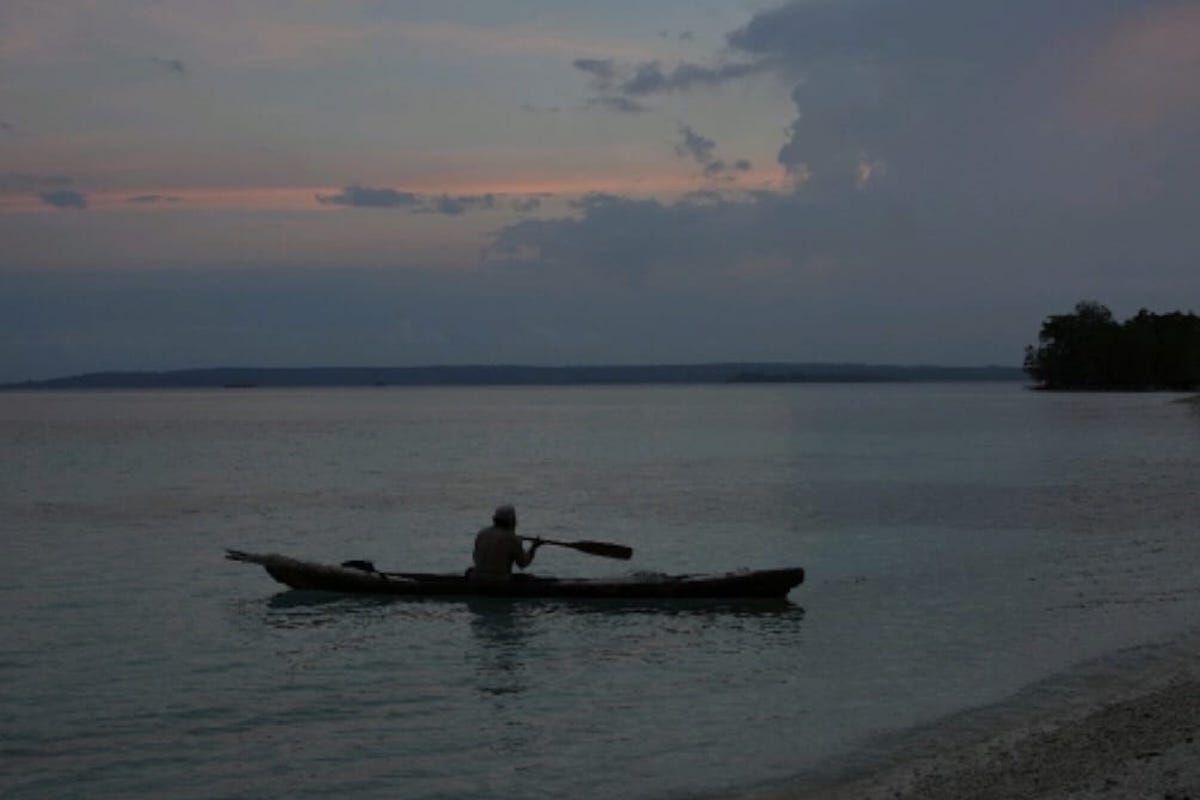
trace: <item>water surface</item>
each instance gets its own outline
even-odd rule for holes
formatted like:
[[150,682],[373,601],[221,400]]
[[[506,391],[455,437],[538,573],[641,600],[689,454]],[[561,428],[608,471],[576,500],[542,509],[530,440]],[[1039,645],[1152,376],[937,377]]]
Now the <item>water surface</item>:
[[[1008,385],[909,385],[230,391],[0,394],[0,603],[0,794],[18,798],[151,797],[579,798],[707,796],[804,779],[899,732],[1006,696],[1081,662],[1175,637],[1200,616],[1200,543],[1194,523],[1200,476],[1200,413],[1163,395],[1047,395]],[[810,577],[784,604],[746,607],[548,602],[387,601],[285,592],[261,570],[222,560],[225,546],[335,561],[364,557],[390,569],[457,571],[466,566],[474,533],[505,500],[517,504],[524,533],[622,542],[636,548],[634,562],[615,562],[546,547],[533,568],[544,574],[596,576],[801,565]]]

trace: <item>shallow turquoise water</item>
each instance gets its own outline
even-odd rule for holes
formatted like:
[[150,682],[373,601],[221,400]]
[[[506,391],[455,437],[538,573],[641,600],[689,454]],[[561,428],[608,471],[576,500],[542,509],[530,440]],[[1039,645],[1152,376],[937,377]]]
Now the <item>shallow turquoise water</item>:
[[[875,746],[886,734],[998,699],[1078,663],[1136,644],[1169,639],[1200,619],[1200,549],[1194,521],[1200,477],[1200,414],[1161,395],[1045,395],[1011,385],[811,386],[0,394],[0,603],[0,794],[17,798],[341,796],[389,798],[691,797],[801,780]],[[502,500],[517,503],[525,533],[626,542],[638,553],[630,564],[543,549],[534,570],[563,576],[803,565],[810,578],[784,605],[765,607],[538,602],[386,602],[285,593],[260,570],[222,560],[225,545],[331,561],[366,557],[387,568],[456,571],[465,566],[474,532]]]

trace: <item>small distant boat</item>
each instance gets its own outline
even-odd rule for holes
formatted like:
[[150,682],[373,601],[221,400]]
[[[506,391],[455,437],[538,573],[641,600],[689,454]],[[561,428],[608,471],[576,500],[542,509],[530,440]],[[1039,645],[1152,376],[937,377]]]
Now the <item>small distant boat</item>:
[[619,579],[564,579],[519,575],[507,582],[486,582],[473,580],[462,574],[379,572],[368,562],[347,562],[342,565],[331,565],[297,559],[277,554],[258,554],[228,549],[226,557],[232,560],[261,565],[275,580],[294,589],[366,594],[383,594],[416,597],[470,597],[477,596],[531,598],[714,599],[781,599],[804,580],[804,570],[800,568],[734,572],[720,575],[640,575]]

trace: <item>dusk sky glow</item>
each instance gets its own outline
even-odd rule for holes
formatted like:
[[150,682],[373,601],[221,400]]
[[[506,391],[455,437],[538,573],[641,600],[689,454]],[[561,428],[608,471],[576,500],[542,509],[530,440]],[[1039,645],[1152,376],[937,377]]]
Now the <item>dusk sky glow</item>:
[[0,382],[92,371],[230,366],[631,363],[754,360],[1014,365],[1043,317],[1095,298],[1123,317],[1141,308],[1200,310],[1200,4],[1178,0],[845,0],[425,2],[358,0],[334,3],[14,0],[0,5],[0,348]]

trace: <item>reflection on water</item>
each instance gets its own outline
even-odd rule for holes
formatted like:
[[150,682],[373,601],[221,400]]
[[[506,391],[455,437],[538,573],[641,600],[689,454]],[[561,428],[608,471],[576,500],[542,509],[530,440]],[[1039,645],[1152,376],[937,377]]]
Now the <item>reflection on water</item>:
[[267,602],[267,606],[272,609],[290,609],[333,605],[349,606],[360,605],[364,603],[377,604],[389,600],[385,596],[362,594],[358,595],[314,590],[287,590],[272,595]]
[[268,626],[283,629],[320,627],[330,625],[366,614],[377,614],[390,600],[385,596],[361,595],[349,595],[316,591],[291,590],[273,595],[266,602],[266,613],[262,616]]
[[[574,670],[601,663],[658,668],[682,657],[676,668],[747,648],[794,647],[800,643],[805,609],[787,600],[642,600],[620,599],[403,598],[288,590],[260,600],[238,602],[232,610],[247,636],[256,637],[266,627],[288,636],[290,657],[353,649],[371,651],[440,640],[442,657],[455,651],[471,672],[470,684],[479,695],[497,703],[520,696],[545,679],[546,668]],[[559,649],[563,641],[575,642],[568,652]]]
[[690,598],[668,600],[642,599],[596,599],[565,602],[560,600],[542,601],[560,613],[582,615],[600,614],[606,615],[673,616],[702,616],[718,615],[729,617],[766,617],[775,616],[799,619],[803,617],[804,609],[785,598],[716,598],[712,599]]
[[524,666],[524,650],[531,637],[532,620],[519,603],[501,598],[472,598],[465,602],[470,615],[470,628],[476,647],[472,648],[472,657],[475,662],[479,693],[500,697],[519,694],[527,688],[523,678]]
[[1195,421],[1200,422],[1200,395],[1196,395],[1180,399],[1174,402],[1182,404],[1190,413],[1190,417]]
[[[786,598],[680,598],[676,599],[630,598],[572,598],[435,597],[421,598],[383,595],[353,594],[307,590],[288,590],[272,595],[267,601],[268,615],[268,623],[280,627],[296,627],[295,620],[317,620],[316,625],[336,621],[338,616],[377,612],[381,607],[396,606],[416,609],[465,606],[472,614],[472,628],[504,636],[481,636],[501,644],[519,633],[518,618],[549,614],[618,616],[624,615],[681,616],[723,615],[728,616],[802,618],[805,610]],[[256,604],[260,601],[245,601],[245,605]]]

